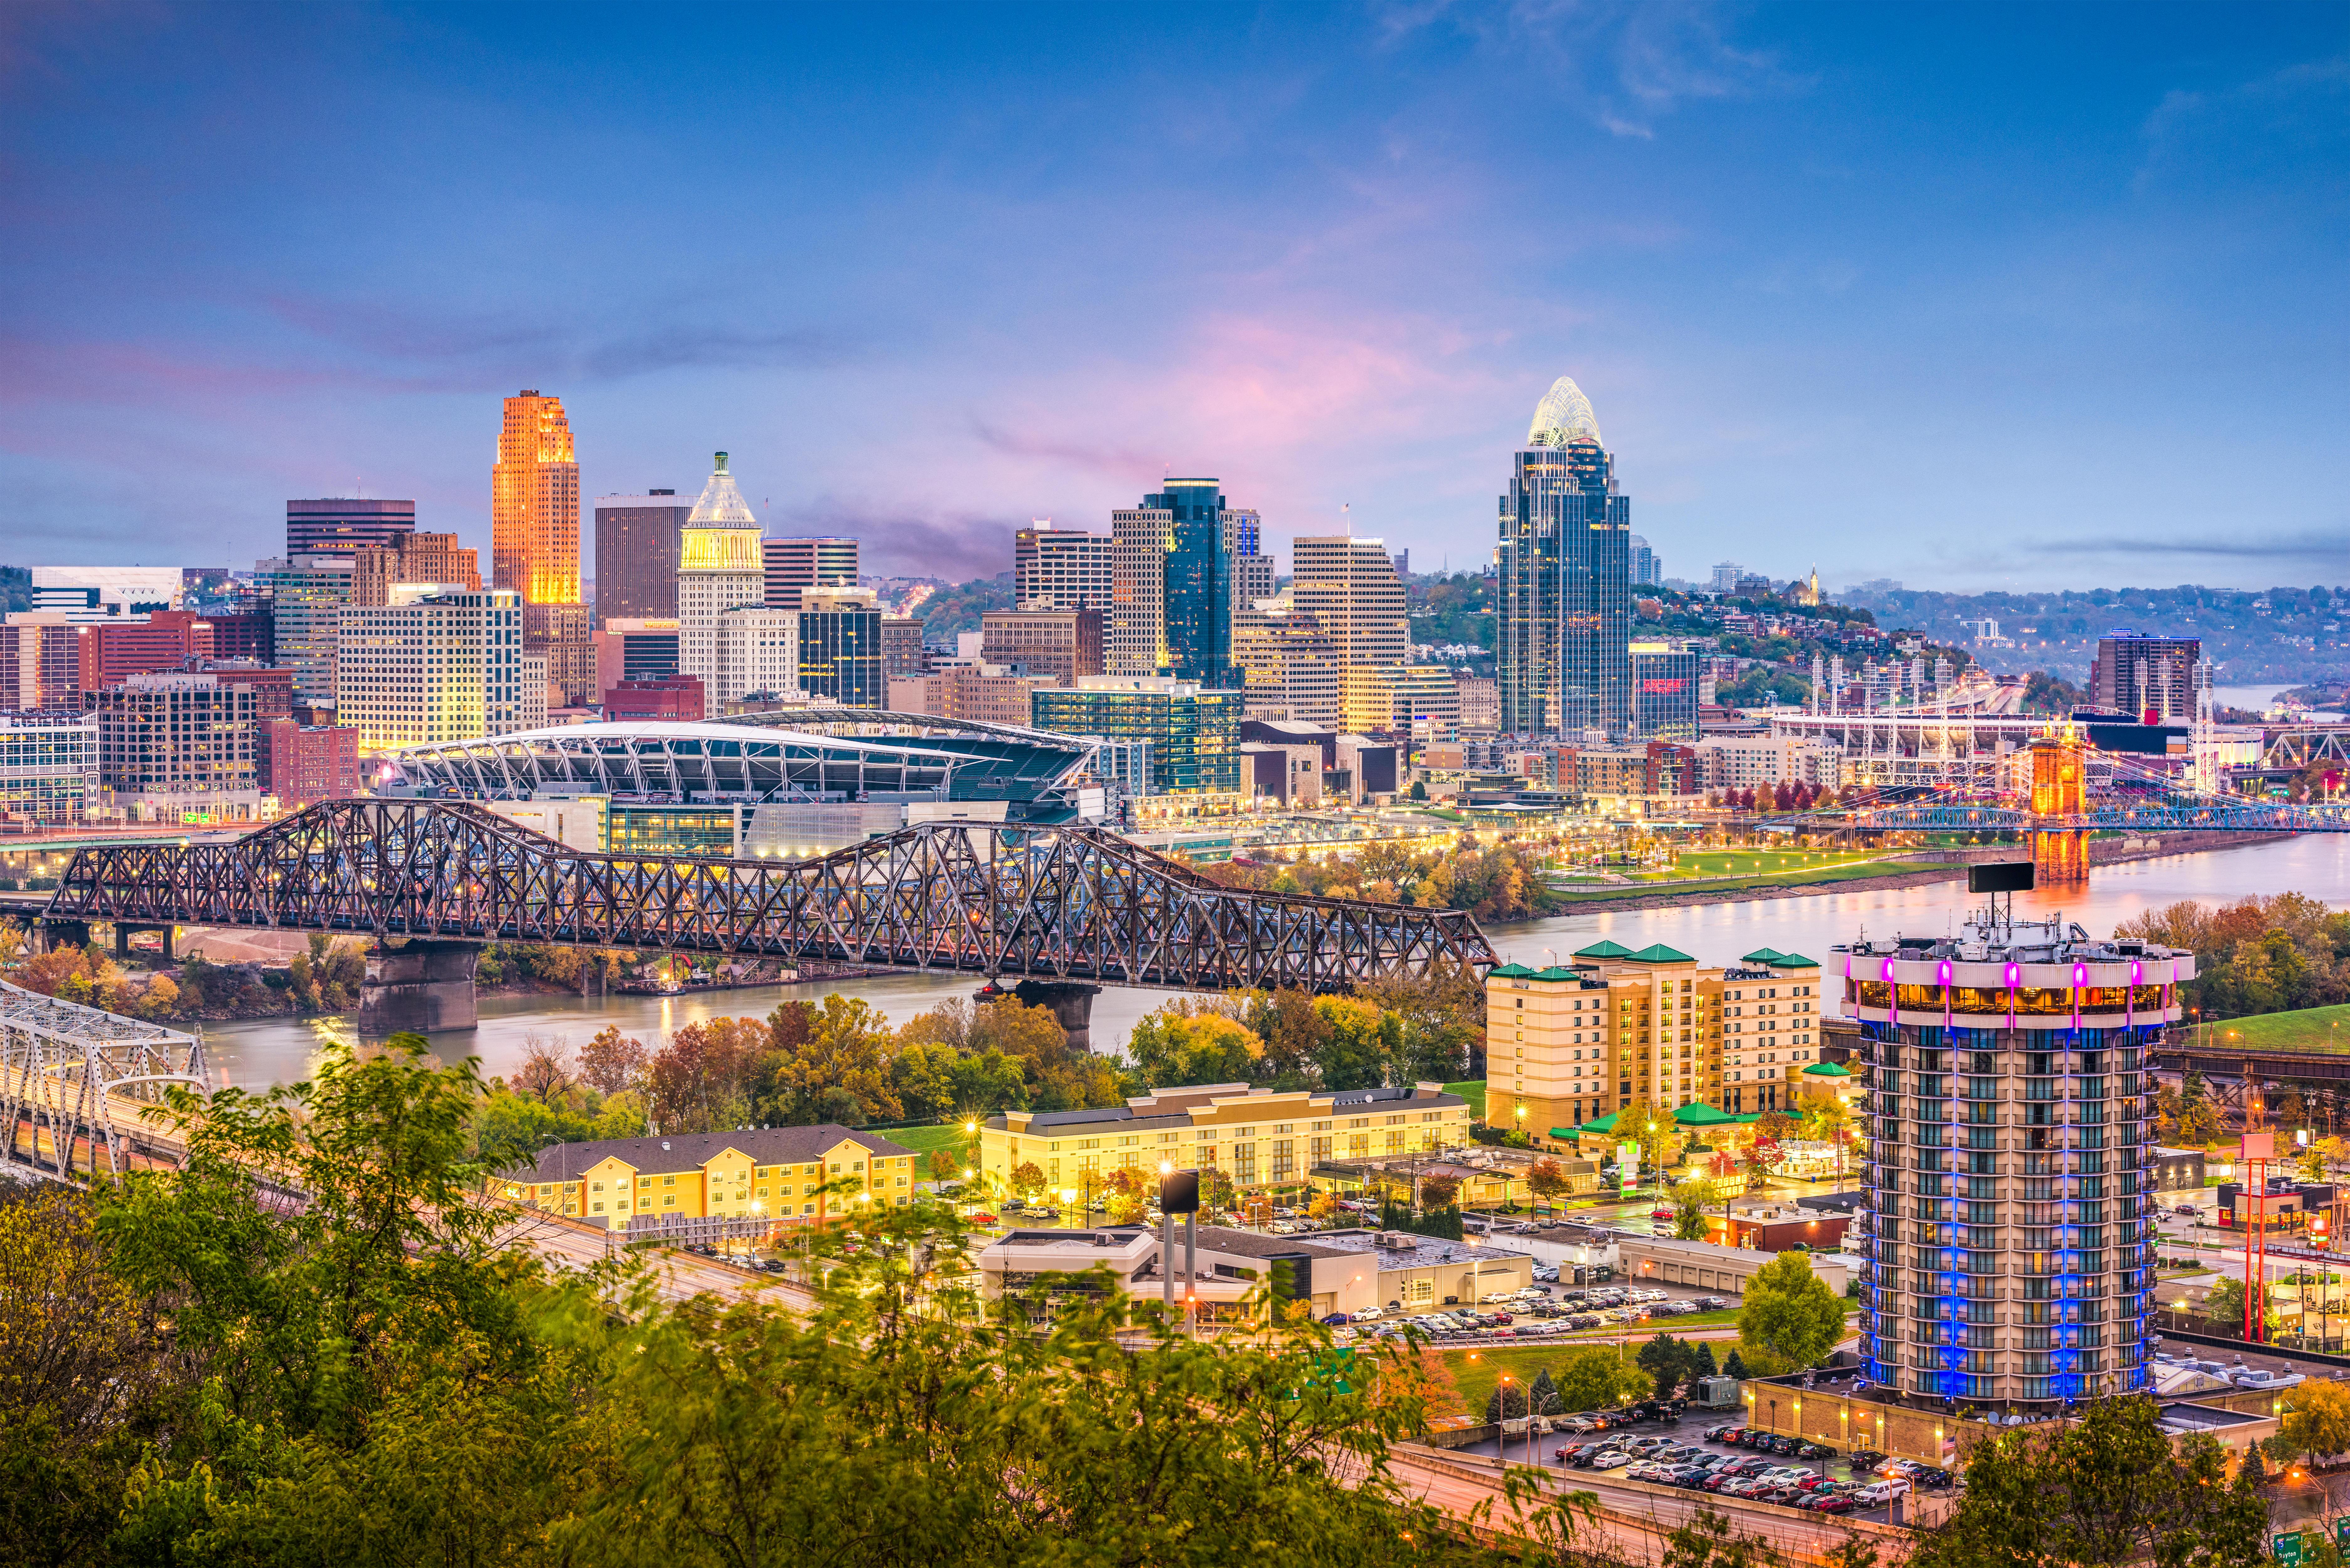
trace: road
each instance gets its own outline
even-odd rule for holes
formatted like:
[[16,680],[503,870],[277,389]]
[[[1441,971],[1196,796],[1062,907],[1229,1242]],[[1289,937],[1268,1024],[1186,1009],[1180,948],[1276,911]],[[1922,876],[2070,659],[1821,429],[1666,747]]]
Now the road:
[[[651,1266],[660,1298],[673,1303],[704,1293],[725,1299],[762,1299],[795,1312],[814,1310],[816,1296],[802,1286],[679,1249],[644,1246],[637,1254]],[[603,1262],[617,1251],[610,1232],[580,1220],[516,1207],[512,1220],[495,1233],[494,1243],[502,1247],[525,1247],[539,1254],[554,1269],[578,1272]]]

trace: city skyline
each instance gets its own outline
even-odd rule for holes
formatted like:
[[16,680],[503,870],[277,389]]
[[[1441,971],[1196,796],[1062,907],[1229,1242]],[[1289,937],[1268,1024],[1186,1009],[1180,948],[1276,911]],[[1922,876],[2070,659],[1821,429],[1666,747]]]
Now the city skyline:
[[[551,28],[526,7],[481,13],[352,9],[51,14],[17,24],[0,66],[10,228],[0,559],[36,561],[69,512],[86,560],[250,558],[266,554],[285,498],[353,490],[417,499],[420,522],[490,553],[482,402],[528,385],[562,396],[583,446],[582,497],[690,484],[695,453],[723,445],[764,479],[751,500],[776,533],[860,536],[873,571],[993,574],[1012,531],[1040,514],[1093,528],[1168,473],[1217,473],[1282,535],[1336,532],[1341,508],[1426,568],[1482,565],[1492,460],[1543,386],[1571,374],[1602,407],[1654,547],[1692,578],[1708,561],[1970,587],[2310,581],[2337,560],[2345,484],[2343,30],[2318,10],[2146,8],[2119,34],[2084,11],[1419,11],[1270,15],[948,10],[910,39],[851,12]],[[1208,84],[1185,115],[1143,121],[1115,111],[1168,79]],[[1518,183],[1529,168],[1572,168],[1572,200],[1526,205]],[[1218,235],[1213,245],[1137,247],[1133,234],[1170,219]],[[2002,501],[1986,515],[1984,453],[1996,453]],[[529,143],[527,171],[481,149]],[[673,243],[708,201],[726,216]],[[2175,500],[2224,472],[2207,506]]]

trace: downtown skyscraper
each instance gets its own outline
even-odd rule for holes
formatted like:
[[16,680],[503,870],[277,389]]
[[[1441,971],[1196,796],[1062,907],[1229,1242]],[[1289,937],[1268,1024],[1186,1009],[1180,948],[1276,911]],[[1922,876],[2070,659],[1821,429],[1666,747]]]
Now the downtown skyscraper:
[[1525,445],[1514,456],[1509,493],[1500,497],[1496,624],[1499,726],[1504,732],[1575,735],[1595,731],[1615,740],[1629,735],[1633,723],[1630,659],[1629,502],[1619,491],[1589,401],[1570,378],[1561,377],[1539,403]]
[[585,702],[594,694],[594,659],[588,609],[582,601],[579,477],[571,431],[560,399],[527,389],[504,400],[503,421],[493,473],[493,587],[516,590],[523,603],[524,647],[530,655],[546,659],[550,685],[559,688],[566,703]]

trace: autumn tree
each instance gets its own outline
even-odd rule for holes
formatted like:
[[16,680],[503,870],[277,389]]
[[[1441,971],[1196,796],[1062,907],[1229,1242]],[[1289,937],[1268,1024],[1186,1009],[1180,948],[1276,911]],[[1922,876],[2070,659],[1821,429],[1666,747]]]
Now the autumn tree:
[[1562,1168],[1555,1159],[1544,1156],[1534,1160],[1529,1168],[1528,1183],[1531,1193],[1538,1200],[1548,1201],[1559,1198],[1568,1190],[1569,1181]]
[[617,1026],[608,1025],[595,1034],[577,1054],[580,1073],[588,1083],[607,1096],[639,1086],[647,1069],[648,1053],[641,1041],[622,1036]]
[[533,1031],[524,1036],[524,1057],[508,1081],[515,1091],[549,1105],[576,1083],[567,1042],[563,1036],[546,1034]]

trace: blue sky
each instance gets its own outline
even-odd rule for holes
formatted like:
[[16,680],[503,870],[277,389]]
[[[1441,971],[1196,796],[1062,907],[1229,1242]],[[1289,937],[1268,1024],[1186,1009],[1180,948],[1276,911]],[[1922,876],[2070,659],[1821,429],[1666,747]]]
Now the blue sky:
[[1232,502],[1262,508],[1273,545],[1352,520],[1427,566],[1487,559],[1509,453],[1551,379],[1572,373],[1591,397],[1642,532],[1679,576],[1727,556],[1765,570],[1944,587],[2342,582],[2350,556],[2350,11],[2338,6],[1455,6],[442,7],[26,5],[0,16],[0,559],[246,565],[278,547],[287,495],[414,495],[421,522],[484,545],[499,396],[529,386],[565,397],[588,494],[697,484],[722,447],[771,532],[855,531],[872,569],[974,576],[1008,567],[1011,530],[1035,515],[1097,527],[1169,472],[1220,475]]

